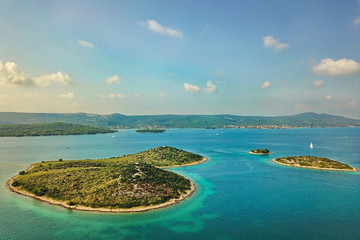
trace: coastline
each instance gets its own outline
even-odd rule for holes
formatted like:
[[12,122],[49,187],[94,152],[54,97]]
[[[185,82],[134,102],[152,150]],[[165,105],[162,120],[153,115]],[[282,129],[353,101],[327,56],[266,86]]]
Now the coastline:
[[[189,190],[184,193],[178,198],[174,199],[170,199],[169,201],[159,204],[150,206],[142,206],[130,208],[116,208],[112,209],[110,208],[94,208],[83,206],[71,206],[66,203],[66,201],[58,201],[51,198],[39,196],[21,189],[12,186],[13,181],[20,175],[17,174],[8,180],[6,185],[12,192],[38,200],[45,202],[52,205],[56,205],[65,208],[75,210],[92,212],[109,213],[122,213],[143,212],[162,208],[179,203],[180,201],[184,200],[192,195],[196,190],[196,184],[190,180],[191,185]],[[209,159],[207,157],[203,157],[201,161],[187,164],[183,165],[165,166],[158,168],[171,168],[188,166],[197,165],[205,162]],[[31,170],[35,165],[35,163],[29,166],[25,171]]]
[[250,154],[257,155],[268,155],[272,154],[272,152],[266,153],[256,153],[249,151],[251,152],[247,152]]
[[276,161],[276,159],[272,159],[272,163],[273,162],[280,165],[291,167],[299,168],[303,168],[319,170],[336,171],[353,172],[359,172],[359,169],[352,167],[352,169],[344,169],[328,168],[313,167],[307,166],[295,165],[287,164]]
[[65,208],[75,210],[92,212],[109,213],[124,213],[143,212],[157,209],[162,208],[179,203],[181,201],[191,196],[195,192],[196,188],[195,183],[191,181],[191,186],[189,190],[176,199],[171,199],[168,201],[160,204],[149,206],[142,206],[131,208],[116,208],[112,209],[108,208],[94,208],[83,206],[70,206],[63,201],[59,201],[46,197],[37,196],[29,192],[17,188],[12,186],[13,180],[19,175],[16,175],[7,181],[7,186],[11,191],[24,196],[30,197],[34,199],[42,201],[52,205],[56,205]]
[[161,166],[158,168],[172,168],[183,167],[196,165],[201,164],[207,161],[208,159],[207,157],[203,157],[202,160],[201,160],[197,162],[191,163],[180,165],[165,166]]

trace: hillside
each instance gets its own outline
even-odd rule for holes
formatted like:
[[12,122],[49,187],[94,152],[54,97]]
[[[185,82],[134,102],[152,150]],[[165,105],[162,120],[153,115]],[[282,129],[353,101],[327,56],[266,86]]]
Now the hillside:
[[304,113],[291,116],[268,117],[260,116],[247,116],[225,115],[156,115],[128,116],[120,114],[115,114],[103,115],[82,113],[66,114],[42,113],[28,113],[0,112],[0,124],[11,123],[44,123],[61,122],[78,124],[101,127],[137,128],[143,128],[149,126],[154,126],[168,128],[207,128],[240,127],[269,126],[309,127],[335,127],[360,126],[360,120],[353,119],[326,114],[308,113]]
[[352,167],[347,164],[337,161],[322,157],[308,156],[293,156],[289,157],[285,157],[273,159],[273,162],[283,165],[292,166],[290,167],[310,168],[324,170],[328,170],[349,171],[357,171],[357,169]]
[[202,156],[171,147],[159,147],[139,153],[111,159],[56,161],[44,162],[33,164],[31,168],[25,171],[20,171],[18,175],[8,181],[8,185],[13,191],[55,204],[70,208],[93,211],[113,211],[117,212],[128,211],[143,211],[168,205],[180,200],[189,195],[195,188],[193,183],[185,177],[170,171],[159,168],[156,166],[175,166],[201,163],[206,159]]
[[93,134],[106,133],[115,132],[112,130],[106,129],[89,126],[85,126],[76,124],[66,123],[46,123],[42,124],[6,124],[0,125],[0,137],[11,137],[34,136],[39,136],[62,135],[78,135]]

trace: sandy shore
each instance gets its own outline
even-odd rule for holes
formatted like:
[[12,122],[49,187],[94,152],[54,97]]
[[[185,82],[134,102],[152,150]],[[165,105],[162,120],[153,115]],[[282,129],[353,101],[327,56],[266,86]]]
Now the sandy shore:
[[180,167],[191,166],[200,164],[205,162],[209,159],[205,157],[203,157],[201,161],[187,164],[181,165],[166,166],[162,166],[158,168],[175,168]]
[[285,166],[300,168],[314,169],[319,170],[337,171],[354,172],[360,171],[356,168],[348,169],[344,169],[328,168],[311,167],[307,166],[302,166],[298,164],[293,165],[289,164],[287,164],[276,161],[276,159],[272,159],[272,162]]
[[[119,208],[115,209],[105,208],[94,208],[83,206],[71,206],[66,203],[66,201],[59,201],[46,197],[41,196],[37,196],[31,193],[16,187],[11,186],[13,182],[18,176],[18,174],[7,181],[7,187],[12,191],[16,193],[46,202],[50,204],[59,206],[70,209],[84,211],[94,212],[115,213],[123,213],[138,212],[142,212],[162,208],[178,203],[183,200],[191,196],[194,191],[195,193],[196,187],[195,183],[191,181],[191,186],[189,190],[176,199],[171,199],[168,201],[157,205],[147,206],[142,206],[131,208]],[[182,165],[171,166],[171,168],[178,167],[188,166],[200,164],[208,160],[209,158],[203,157],[201,161],[194,163]],[[31,170],[36,164],[32,164],[26,171]],[[170,167],[160,167],[163,168],[170,168]]]

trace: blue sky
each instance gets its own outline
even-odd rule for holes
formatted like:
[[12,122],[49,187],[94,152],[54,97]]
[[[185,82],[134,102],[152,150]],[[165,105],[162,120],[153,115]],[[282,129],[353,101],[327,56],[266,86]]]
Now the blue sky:
[[0,0],[0,111],[45,112],[83,112],[107,114],[116,112],[130,115],[153,114],[211,114],[264,115],[268,116],[287,115],[310,111],[360,118],[360,1],[353,0],[255,1],[42,1]]

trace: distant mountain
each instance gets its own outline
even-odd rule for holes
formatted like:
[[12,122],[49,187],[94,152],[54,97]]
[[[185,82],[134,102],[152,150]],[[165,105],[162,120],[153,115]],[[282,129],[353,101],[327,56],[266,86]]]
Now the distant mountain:
[[30,113],[0,112],[0,124],[28,123],[44,123],[61,122],[78,124],[101,127],[139,128],[150,126],[159,126],[167,128],[219,128],[235,126],[242,126],[249,127],[270,125],[277,126],[302,127],[345,127],[349,126],[360,127],[360,120],[353,119],[326,114],[319,114],[310,112],[289,116],[268,117],[262,116],[247,116],[225,115],[148,115],[128,116],[120,114],[113,114],[105,115],[82,113]]
[[91,134],[108,133],[115,132],[109,129],[99,128],[91,126],[85,126],[77,124],[57,122],[54,123],[18,124],[0,124],[0,137],[11,137],[34,136],[41,136],[64,135],[80,135]]

